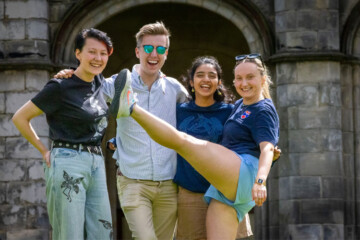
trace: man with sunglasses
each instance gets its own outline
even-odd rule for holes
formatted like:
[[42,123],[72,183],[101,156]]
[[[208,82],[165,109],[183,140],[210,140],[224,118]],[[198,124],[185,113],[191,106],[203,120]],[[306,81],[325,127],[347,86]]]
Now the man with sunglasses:
[[[141,126],[129,117],[117,118],[117,128],[116,139],[117,147],[113,156],[116,160],[119,167],[117,182],[118,193],[121,206],[130,228],[133,238],[147,240],[151,239],[168,240],[172,239],[177,217],[177,186],[172,182],[176,169],[176,152],[154,142]],[[187,100],[187,90],[175,79],[164,75],[161,71],[168,54],[170,34],[162,22],[156,22],[142,27],[136,35],[137,45],[134,52],[141,63],[133,66],[131,74],[132,81],[131,85],[138,99],[138,104],[150,112],[176,127],[176,104]],[[116,86],[114,87],[116,77],[125,77],[121,74],[112,76],[104,87],[105,95],[114,96]]]

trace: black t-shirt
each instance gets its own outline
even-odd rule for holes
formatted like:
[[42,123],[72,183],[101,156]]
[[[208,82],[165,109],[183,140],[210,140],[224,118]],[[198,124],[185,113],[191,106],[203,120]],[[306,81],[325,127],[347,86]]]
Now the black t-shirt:
[[107,126],[107,120],[108,108],[101,89],[101,84],[104,79],[102,76],[96,76],[93,82],[86,82],[80,79],[74,74],[70,79],[51,79],[45,86],[31,101],[45,113],[50,129],[50,139],[73,143],[82,143],[96,145],[100,145],[104,133]]

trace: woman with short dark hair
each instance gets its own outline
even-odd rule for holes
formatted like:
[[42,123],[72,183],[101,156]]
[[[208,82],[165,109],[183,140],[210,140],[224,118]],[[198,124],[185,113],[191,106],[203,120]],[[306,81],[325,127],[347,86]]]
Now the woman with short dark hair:
[[[101,89],[103,78],[100,74],[104,69],[113,50],[112,42],[104,32],[92,28],[82,30],[77,36],[75,42],[75,55],[79,65],[70,79],[51,79],[37,95],[21,107],[15,114],[12,119],[19,132],[43,155],[46,185],[47,207],[49,218],[52,228],[53,239],[112,239],[112,221],[106,181],[104,160],[100,146],[107,124],[108,108]],[[50,130],[51,148],[50,150],[43,144],[30,124],[30,119],[45,113]]]

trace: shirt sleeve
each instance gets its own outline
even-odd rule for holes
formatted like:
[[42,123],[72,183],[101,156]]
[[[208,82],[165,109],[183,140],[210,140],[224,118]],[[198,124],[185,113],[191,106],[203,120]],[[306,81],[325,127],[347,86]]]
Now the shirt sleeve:
[[44,87],[35,97],[31,99],[32,102],[46,114],[50,114],[54,112],[60,108],[61,104],[61,87],[59,82],[55,80],[50,80]]
[[265,141],[271,143],[275,146],[276,146],[279,138],[279,120],[276,112],[275,112],[270,109],[265,109],[267,110],[262,110],[256,115],[255,122],[251,130],[254,139],[257,144],[260,145],[260,143]]
[[179,82],[179,87],[177,95],[177,103],[182,103],[187,101],[188,100],[188,96],[189,96],[187,91],[185,87],[181,84]]
[[114,83],[117,76],[117,74],[115,74],[110,77],[111,78],[106,78],[102,83],[102,90],[104,95],[107,102],[111,102],[114,96],[115,92],[115,90]]

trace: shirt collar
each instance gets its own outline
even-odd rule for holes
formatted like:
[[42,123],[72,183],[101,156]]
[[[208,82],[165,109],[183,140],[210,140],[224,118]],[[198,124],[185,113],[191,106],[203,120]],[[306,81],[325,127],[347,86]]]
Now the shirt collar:
[[[147,89],[148,87],[143,81],[137,70],[140,66],[140,64],[135,64],[132,69],[132,81],[136,84],[134,85],[140,88]],[[163,81],[159,81],[163,78],[167,76],[159,70],[158,77],[155,81],[152,86],[152,88],[157,86]],[[162,86],[162,91],[165,92],[165,86]]]

